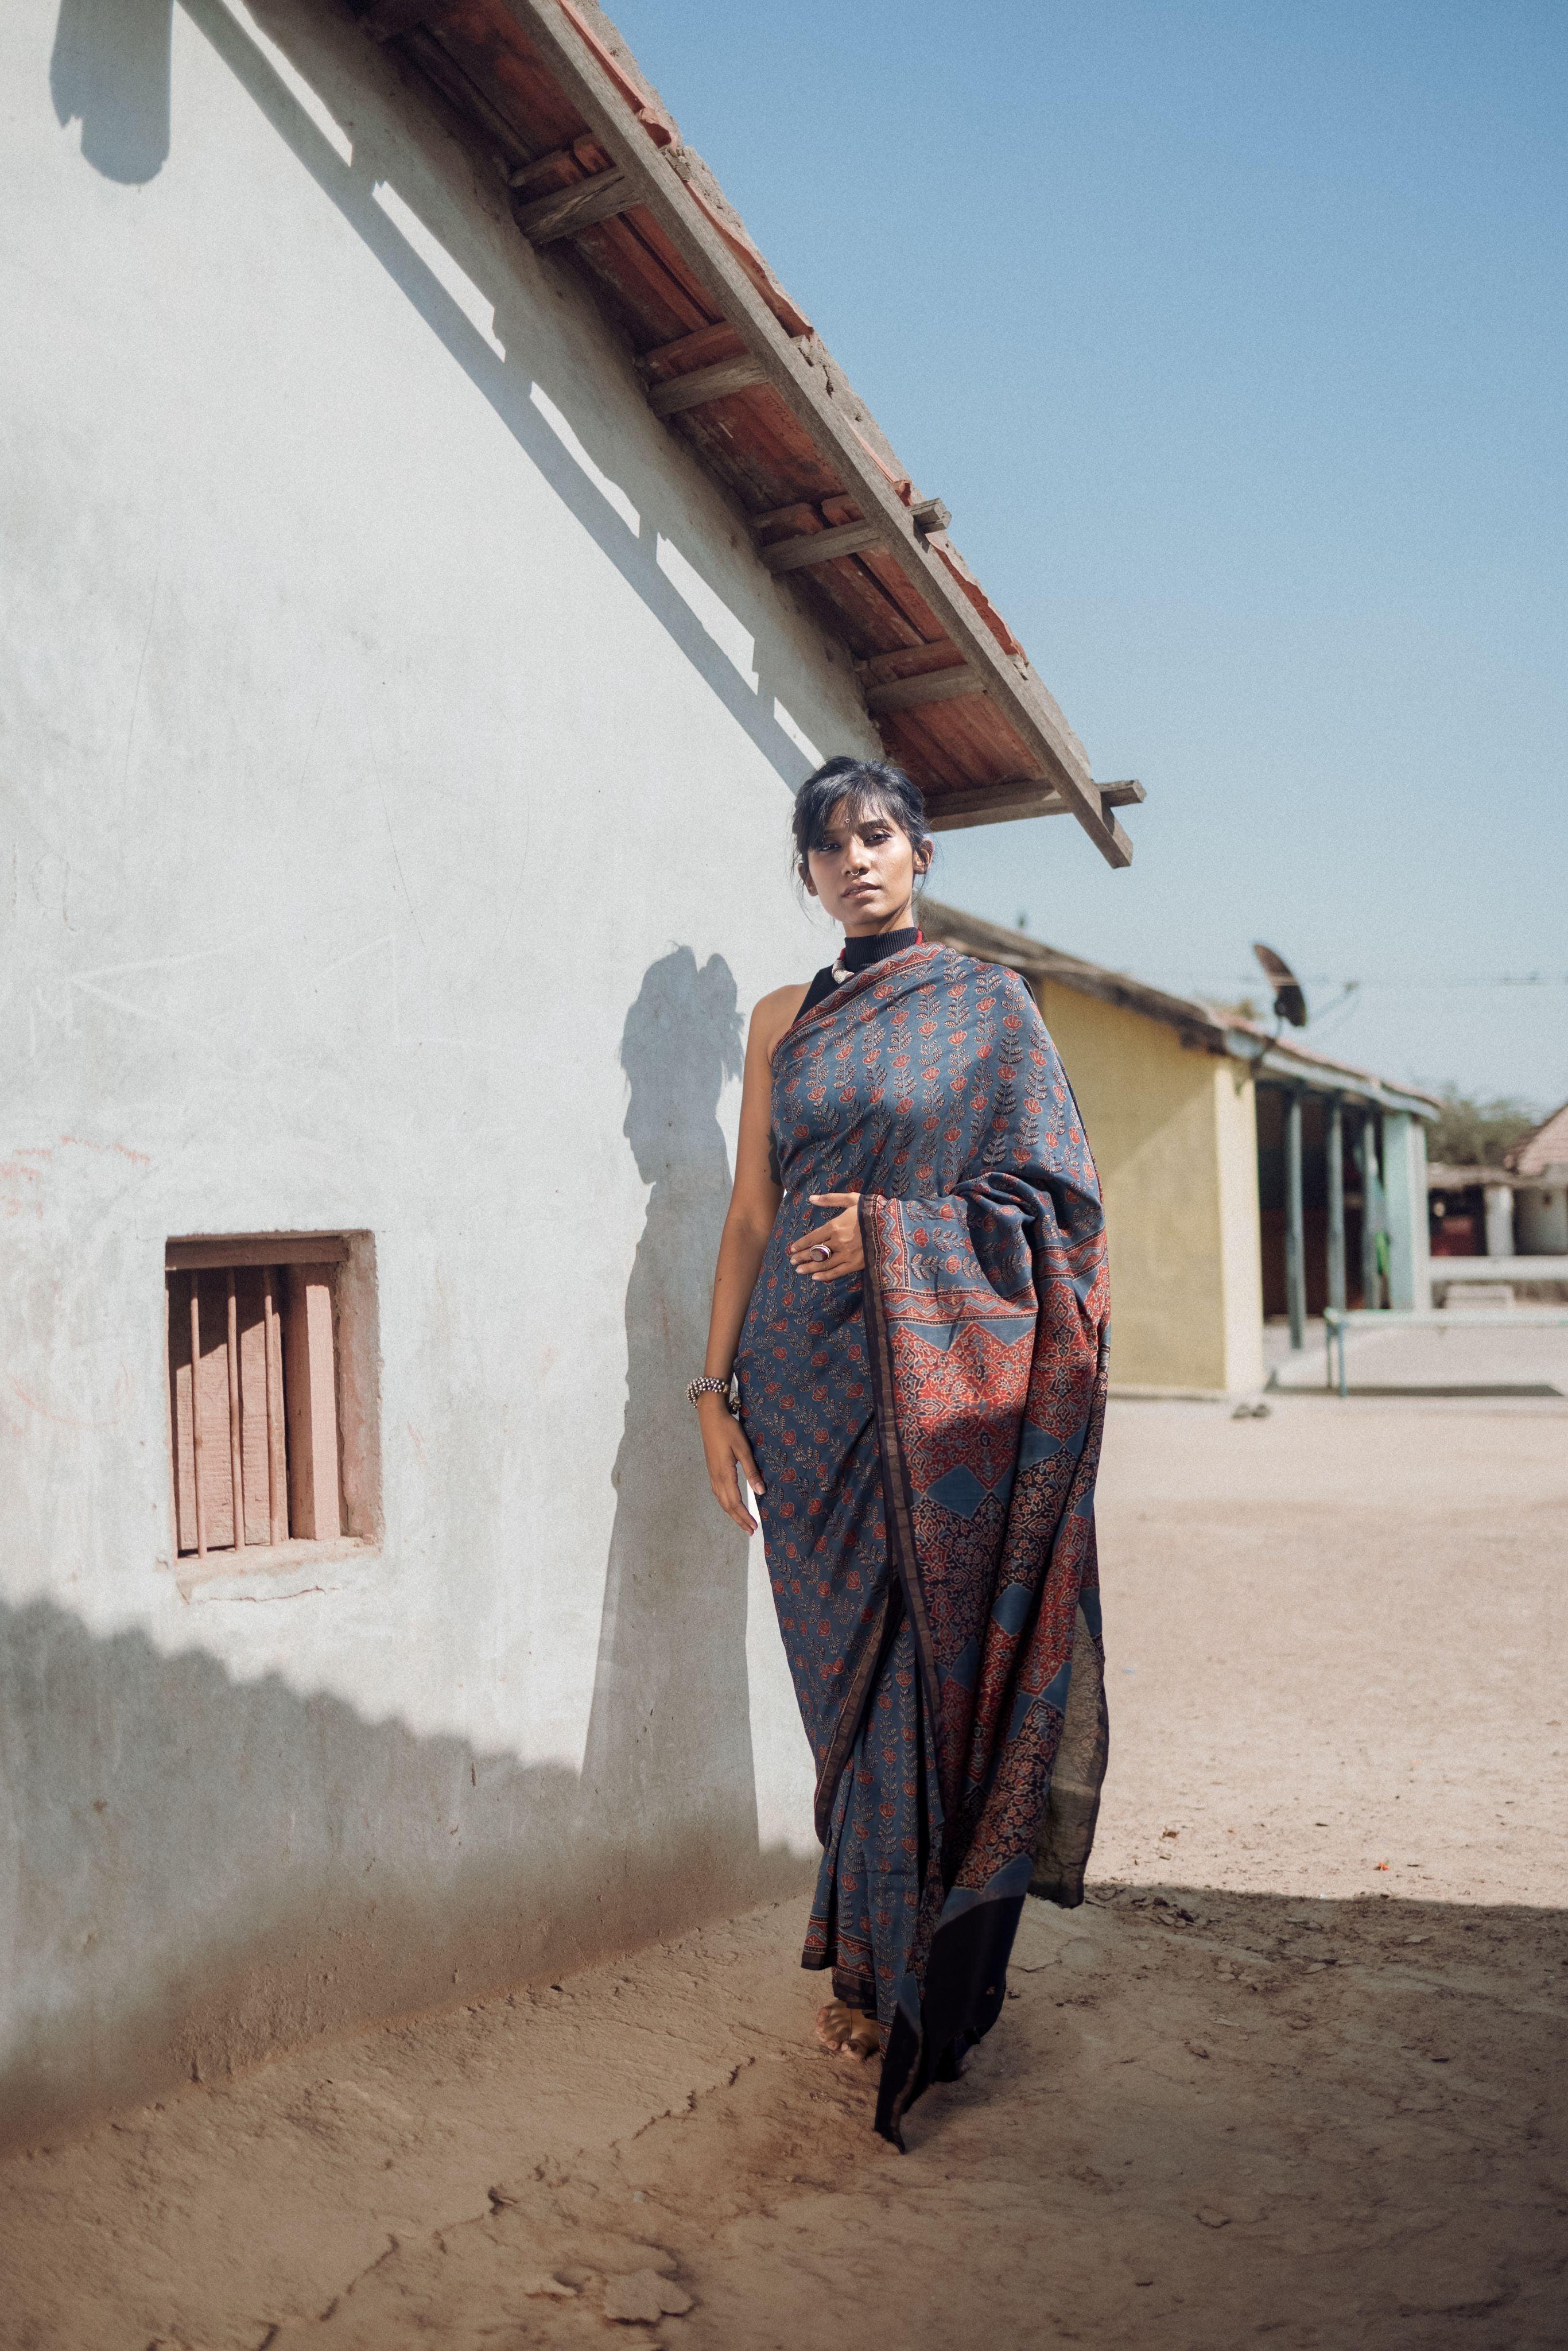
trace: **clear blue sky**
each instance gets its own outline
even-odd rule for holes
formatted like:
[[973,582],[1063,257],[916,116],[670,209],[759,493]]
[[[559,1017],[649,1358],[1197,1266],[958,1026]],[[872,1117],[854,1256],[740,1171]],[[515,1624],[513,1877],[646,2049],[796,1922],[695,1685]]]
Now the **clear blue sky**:
[[[1247,986],[1253,937],[1276,945],[1308,979],[1321,1042],[1396,1075],[1554,1102],[1568,1094],[1568,15],[1565,0],[1040,0],[1004,8],[987,0],[810,0],[737,9],[731,0],[610,0],[627,39],[926,490],[949,503],[956,538],[1010,620],[1104,778],[1139,775],[1151,797],[1131,818],[1135,865],[1112,875],[1067,819],[944,836],[938,893],[1155,981],[1232,996]],[[1551,986],[1477,985],[1541,973]]]

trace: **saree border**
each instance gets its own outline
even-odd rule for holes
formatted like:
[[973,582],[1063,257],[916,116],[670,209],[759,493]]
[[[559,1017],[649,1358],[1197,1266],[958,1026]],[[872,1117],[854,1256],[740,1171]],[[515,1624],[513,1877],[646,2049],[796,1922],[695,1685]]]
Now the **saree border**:
[[894,1616],[894,1591],[891,1585],[884,1591],[882,1621],[874,1639],[867,1641],[841,1707],[817,1777],[814,1796],[814,1823],[819,1842],[826,1848],[831,1825],[831,1813],[840,1782],[862,1726],[872,1689],[884,1660],[896,1625]]
[[865,1260],[862,1301],[888,1530],[889,1548],[914,1633],[933,1737],[940,1721],[940,1690],[934,1644],[915,1565],[917,1555],[914,1534],[912,1489],[894,1410],[891,1337],[883,1291],[881,1239],[872,1205],[884,1196],[874,1192],[859,1195],[858,1216]]

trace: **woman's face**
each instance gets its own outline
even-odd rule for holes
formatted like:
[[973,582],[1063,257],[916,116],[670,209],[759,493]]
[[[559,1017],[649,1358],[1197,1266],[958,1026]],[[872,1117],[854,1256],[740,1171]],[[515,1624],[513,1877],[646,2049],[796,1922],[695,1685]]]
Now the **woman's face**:
[[852,818],[842,801],[830,812],[822,829],[822,845],[807,852],[806,886],[850,936],[873,935],[909,925],[915,883],[928,862],[928,852],[917,852],[907,834],[886,815],[868,810]]

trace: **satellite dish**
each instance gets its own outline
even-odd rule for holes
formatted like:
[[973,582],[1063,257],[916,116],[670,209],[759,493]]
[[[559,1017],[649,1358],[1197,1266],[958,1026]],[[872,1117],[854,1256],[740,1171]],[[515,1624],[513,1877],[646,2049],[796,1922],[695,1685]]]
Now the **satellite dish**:
[[1274,990],[1273,1009],[1277,1019],[1298,1028],[1307,1026],[1308,1013],[1303,991],[1288,964],[1273,949],[1260,943],[1253,943],[1253,953]]

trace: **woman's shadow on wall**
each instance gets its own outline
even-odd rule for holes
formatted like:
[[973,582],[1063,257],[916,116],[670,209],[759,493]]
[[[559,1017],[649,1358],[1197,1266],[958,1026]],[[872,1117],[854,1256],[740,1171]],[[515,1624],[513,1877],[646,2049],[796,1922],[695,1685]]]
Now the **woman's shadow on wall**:
[[713,1265],[729,1195],[730,1167],[716,1113],[725,1080],[739,1075],[744,1054],[735,979],[719,956],[701,967],[684,946],[650,966],[624,1025],[621,1058],[630,1088],[624,1131],[651,1197],[626,1295],[627,1405],[613,1476],[618,1496],[609,1558],[598,1667],[583,1776],[583,1800],[601,1819],[620,1823],[627,1872],[653,1874],[643,1894],[656,1912],[658,1883],[680,1889],[671,1913],[691,1917],[694,1890],[706,1886],[716,1905],[756,1872],[759,1857],[746,1651],[747,1543],[710,1497],[686,1383],[703,1366]]
[[109,180],[126,184],[142,184],[155,177],[170,152],[172,21],[173,0],[61,0],[50,64],[50,89],[57,117],[62,126],[80,119],[82,158]]

